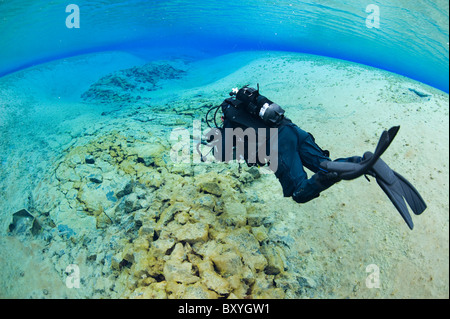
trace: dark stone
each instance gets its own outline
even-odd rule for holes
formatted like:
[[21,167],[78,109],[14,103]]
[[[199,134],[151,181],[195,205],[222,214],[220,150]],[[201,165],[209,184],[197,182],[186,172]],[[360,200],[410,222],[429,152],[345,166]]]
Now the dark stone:
[[103,178],[102,175],[98,174],[93,174],[89,176],[89,180],[94,183],[99,184],[101,184],[103,182]]
[[125,186],[123,190],[119,191],[116,195],[117,198],[119,199],[127,195],[131,194],[133,188],[133,184],[130,182]]
[[95,162],[95,160],[93,156],[91,155],[86,155],[85,159],[85,163],[88,164],[94,164]]
[[42,227],[37,219],[26,209],[23,209],[13,214],[13,222],[9,225],[8,229],[11,233],[18,234],[24,234],[31,233],[32,235],[36,235],[40,233],[42,229]]

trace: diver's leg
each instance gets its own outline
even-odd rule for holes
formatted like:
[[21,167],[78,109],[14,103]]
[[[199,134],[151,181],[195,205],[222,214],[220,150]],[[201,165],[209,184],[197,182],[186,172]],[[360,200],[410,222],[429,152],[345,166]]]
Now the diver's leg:
[[[330,187],[338,181],[335,174],[329,174],[319,171],[309,179],[303,168],[304,164],[300,155],[300,148],[304,141],[302,134],[298,134],[297,127],[288,125],[279,129],[278,160],[278,167],[275,173],[283,188],[284,197],[288,197],[292,196],[295,201],[299,203],[305,203],[319,196],[322,191]],[[312,153],[319,152],[320,148],[310,150]],[[329,160],[321,151],[323,160]]]
[[[336,172],[329,172],[323,169],[320,164],[323,162],[332,161],[329,157],[329,152],[323,150],[317,145],[313,136],[297,127],[298,126],[293,126],[299,142],[298,147],[298,153],[304,166],[315,173],[310,179],[304,181],[298,185],[296,190],[293,195],[294,200],[300,203],[304,203],[309,201],[312,199],[319,197],[320,193],[341,180]],[[360,156],[335,160],[341,162],[350,162],[359,163],[362,159]]]
[[[299,138],[300,143],[299,148],[299,153],[304,166],[310,170],[315,173],[321,171],[326,173],[327,171],[321,168],[321,163],[327,161],[332,161],[329,156],[328,152],[321,149],[316,143],[314,138],[311,134],[304,131],[297,127],[296,126],[296,131]],[[336,159],[335,162],[347,162],[358,163],[362,161],[362,157],[358,156],[354,156],[352,157]]]
[[278,157],[278,165],[275,174],[283,189],[283,193],[285,197],[291,197],[296,190],[298,186],[308,179],[306,172],[303,168],[303,164],[297,151],[298,137],[290,126],[281,126],[278,131],[278,151],[277,149]]
[[320,196],[320,193],[334,185],[336,183],[340,181],[337,174],[329,174],[322,172],[318,172],[309,179],[304,181],[294,193],[292,197],[298,203],[305,203]]
[[327,151],[323,151],[316,143],[312,135],[298,128],[296,129],[297,133],[299,136],[300,143],[298,147],[299,149],[299,154],[304,165],[310,170],[315,173],[322,171],[320,167],[320,163],[324,161],[332,161],[329,157],[329,153]]

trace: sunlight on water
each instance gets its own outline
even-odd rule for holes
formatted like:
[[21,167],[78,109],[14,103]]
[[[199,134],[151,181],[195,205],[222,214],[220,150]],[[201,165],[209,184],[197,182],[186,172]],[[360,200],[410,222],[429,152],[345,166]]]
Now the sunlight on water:
[[330,0],[316,1],[262,1],[258,2],[234,1],[207,1],[203,2],[185,1],[78,1],[81,24],[79,29],[68,29],[65,24],[67,14],[65,1],[58,0],[45,5],[32,1],[4,1],[0,3],[1,18],[2,49],[0,55],[0,74],[40,61],[118,45],[136,43],[153,47],[180,44],[204,49],[214,47],[220,52],[247,49],[280,49],[325,55],[362,63],[399,73],[448,91],[448,77],[442,71],[448,70],[448,1],[378,1],[380,20],[379,28],[367,28],[366,21],[371,11],[368,5],[357,0],[337,1]]

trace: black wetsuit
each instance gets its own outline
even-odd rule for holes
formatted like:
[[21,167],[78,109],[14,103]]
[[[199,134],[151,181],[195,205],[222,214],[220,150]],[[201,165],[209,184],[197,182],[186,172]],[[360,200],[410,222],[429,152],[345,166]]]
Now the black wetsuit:
[[[320,163],[324,161],[332,161],[329,157],[329,152],[323,150],[316,144],[313,136],[309,133],[301,129],[293,123],[288,118],[284,118],[276,128],[278,129],[278,163],[275,173],[283,188],[283,193],[285,197],[292,197],[297,203],[304,203],[318,197],[322,191],[330,187],[339,180],[334,174],[331,178],[328,173],[323,171],[320,167]],[[229,128],[232,129],[240,128],[244,130],[248,128],[269,130],[270,128],[263,120],[256,116],[251,115],[244,108],[237,106],[234,99],[231,98],[224,101],[221,106],[224,117],[223,129]],[[309,180],[306,171],[305,173],[304,166],[315,173]],[[270,150],[269,134],[266,135],[267,150]],[[225,137],[222,141],[223,148],[225,141]],[[247,158],[243,158],[248,162]]]

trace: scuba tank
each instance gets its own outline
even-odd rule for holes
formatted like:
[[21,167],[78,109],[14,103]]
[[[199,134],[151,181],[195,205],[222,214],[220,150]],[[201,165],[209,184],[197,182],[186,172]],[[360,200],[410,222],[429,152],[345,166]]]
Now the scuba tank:
[[[241,109],[252,116],[241,118],[242,122],[237,118],[232,117],[231,120],[251,127],[256,125],[248,125],[249,121],[255,123],[260,120],[269,128],[275,128],[279,126],[285,118],[285,111],[281,107],[264,96],[259,94],[259,83],[257,89],[251,88],[247,85],[240,89],[235,89],[229,94],[231,98],[226,99],[221,105],[210,108],[206,115],[206,123],[211,129],[204,137],[205,139],[197,145],[197,150],[203,162],[206,157],[202,155],[199,149],[201,143],[211,148],[210,153],[213,153],[217,160],[223,161],[222,152],[223,147],[222,142],[224,131],[223,125],[219,126],[216,120],[219,109],[223,111],[222,122],[228,118],[229,113],[234,114],[242,112],[235,112]],[[212,119],[208,118],[211,113],[214,114]],[[214,126],[210,123],[213,122]],[[232,109],[238,109],[235,111]]]
[[237,107],[242,107],[246,109],[247,112],[262,119],[267,126],[273,127],[277,127],[281,122],[284,118],[285,111],[277,104],[273,102],[264,96],[259,94],[259,83],[257,89],[256,89],[245,86],[236,92],[236,90],[229,94],[232,96],[235,95],[237,102],[240,102]]

